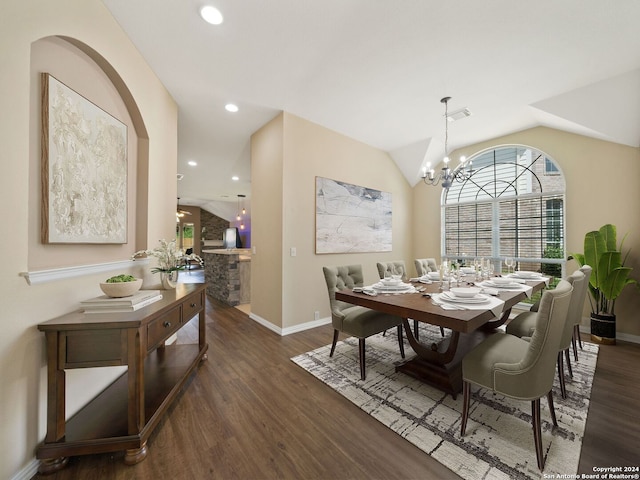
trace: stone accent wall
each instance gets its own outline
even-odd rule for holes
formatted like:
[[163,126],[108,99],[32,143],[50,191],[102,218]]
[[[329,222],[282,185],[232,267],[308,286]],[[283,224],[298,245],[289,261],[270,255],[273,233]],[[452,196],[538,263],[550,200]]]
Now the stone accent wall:
[[209,240],[223,240],[223,235],[226,229],[230,227],[230,222],[215,215],[201,208],[201,214],[200,218],[201,226],[207,229],[202,239]]
[[240,304],[241,296],[241,286],[239,254],[219,254],[203,252],[205,263],[205,273],[206,293],[212,297],[225,303],[231,306],[235,306]]

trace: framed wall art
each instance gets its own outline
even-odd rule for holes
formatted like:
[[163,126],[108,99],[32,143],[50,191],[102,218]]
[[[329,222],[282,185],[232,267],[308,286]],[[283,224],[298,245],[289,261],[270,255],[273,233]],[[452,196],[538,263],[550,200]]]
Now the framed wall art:
[[386,192],[316,176],[316,254],[339,253],[374,252],[387,252],[392,250],[392,194]]
[[127,126],[47,73],[42,73],[41,77],[42,85],[42,224],[41,235],[43,243],[123,244],[127,242]]

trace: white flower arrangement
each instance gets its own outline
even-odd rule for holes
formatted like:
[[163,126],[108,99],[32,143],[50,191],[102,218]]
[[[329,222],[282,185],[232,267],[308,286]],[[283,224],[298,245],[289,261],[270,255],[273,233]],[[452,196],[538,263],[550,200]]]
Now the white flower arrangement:
[[168,242],[163,239],[159,240],[160,246],[153,249],[142,250],[134,253],[131,258],[133,260],[140,256],[145,255],[148,257],[156,257],[158,260],[158,267],[151,269],[152,274],[161,272],[168,273],[184,269],[187,262],[192,260],[197,261],[202,265],[203,261],[201,257],[194,253],[186,255],[182,249],[177,248],[175,240]]

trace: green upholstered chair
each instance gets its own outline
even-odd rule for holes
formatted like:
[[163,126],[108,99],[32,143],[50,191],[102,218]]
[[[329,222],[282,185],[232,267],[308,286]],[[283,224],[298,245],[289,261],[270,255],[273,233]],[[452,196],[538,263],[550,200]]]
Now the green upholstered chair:
[[[406,265],[404,261],[393,261],[389,262],[377,262],[377,268],[380,279],[384,279],[386,274],[393,275],[402,275],[403,279],[407,280],[409,276],[406,270]],[[419,337],[419,322],[416,320],[414,320],[414,336],[418,341]],[[444,329],[440,327],[441,334],[444,336]]]
[[565,325],[570,304],[573,287],[569,282],[562,279],[554,290],[547,290],[543,293],[533,336],[527,341],[509,334],[496,333],[484,340],[463,358],[462,365],[463,387],[463,409],[461,421],[461,435],[464,436],[469,412],[470,388],[473,384],[512,398],[531,401],[533,430],[538,467],[542,471],[544,467],[541,433],[540,398],[547,395],[553,424],[557,425],[553,403],[552,389],[554,378],[555,366],[561,335]]
[[365,339],[372,335],[383,332],[392,327],[397,327],[399,347],[402,358],[405,358],[402,330],[402,317],[395,316],[336,300],[335,293],[343,289],[363,286],[363,275],[361,265],[349,265],[347,266],[337,266],[323,267],[324,274],[329,296],[334,333],[330,356],[333,357],[340,331],[359,338],[359,355],[361,379],[365,380],[366,376],[365,363]]
[[420,259],[415,259],[414,263],[418,276],[421,277],[425,275],[430,272],[438,271],[438,267],[435,258],[424,258]]
[[[568,277],[567,281],[572,284],[574,289],[569,310],[567,321],[561,339],[557,360],[557,368],[561,391],[562,398],[566,398],[566,389],[564,373],[564,363],[563,354],[566,361],[568,370],[571,377],[573,377],[569,349],[571,347],[574,337],[575,324],[580,324],[581,316],[588,285],[588,279],[591,273],[591,267],[585,266]],[[537,319],[537,312],[523,312],[517,316],[508,324],[506,329],[507,333],[523,338],[531,337],[535,328],[535,323]],[[573,354],[577,357],[576,350]]]
[[378,272],[381,279],[385,278],[385,274],[392,275],[401,275],[404,280],[408,280],[409,276],[407,273],[406,266],[404,261],[392,261],[390,262],[378,262],[377,265]]

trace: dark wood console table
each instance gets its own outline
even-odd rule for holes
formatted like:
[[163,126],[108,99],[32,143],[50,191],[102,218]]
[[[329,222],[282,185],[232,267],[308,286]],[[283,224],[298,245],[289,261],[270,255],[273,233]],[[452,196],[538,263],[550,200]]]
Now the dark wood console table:
[[[44,441],[37,449],[37,458],[41,459],[40,473],[51,473],[65,467],[69,456],[125,450],[124,462],[133,465],[143,460],[147,453],[147,439],[192,372],[206,356],[207,347],[205,329],[205,284],[178,284],[176,290],[163,290],[163,299],[134,312],[124,313],[84,314],[80,310],[37,325],[46,335],[48,382],[47,405],[47,433]],[[65,420],[65,369],[112,366],[126,365],[128,370],[69,420]],[[165,345],[165,340],[182,328],[198,314],[198,344]]]

